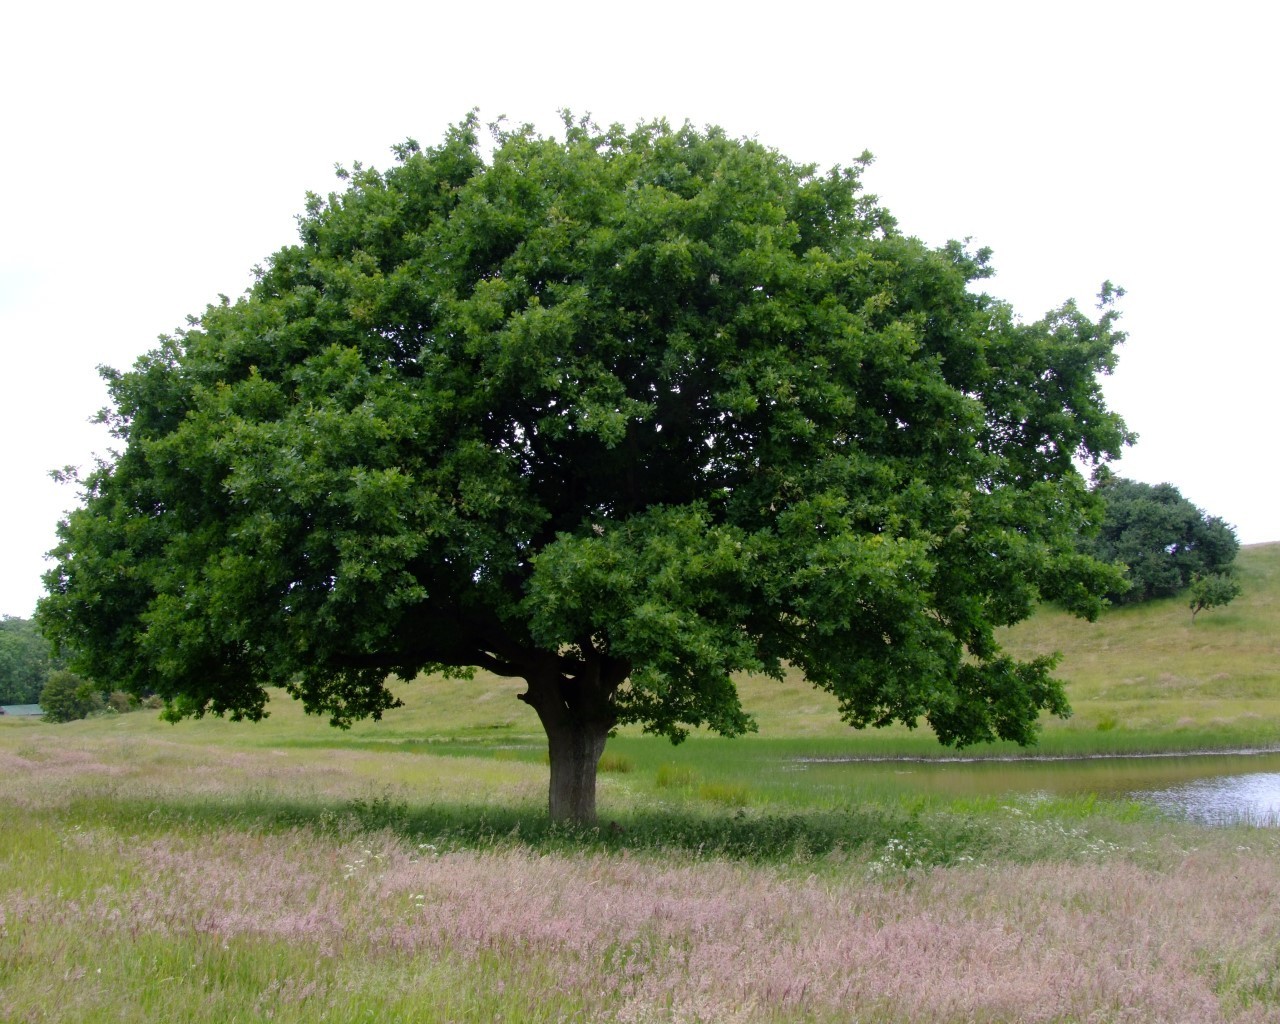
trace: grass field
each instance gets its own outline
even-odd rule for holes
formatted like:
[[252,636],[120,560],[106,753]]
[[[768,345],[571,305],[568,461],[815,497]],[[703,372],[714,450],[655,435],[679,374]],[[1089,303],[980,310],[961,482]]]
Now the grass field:
[[[1140,805],[1091,796],[925,794],[849,765],[843,774],[785,770],[800,757],[938,753],[929,737],[901,729],[854,735],[836,721],[832,703],[799,682],[742,681],[761,734],[732,742],[697,736],[678,748],[627,730],[609,744],[601,781],[602,828],[576,833],[546,823],[544,742],[515,682],[482,677],[471,683],[425,681],[403,688],[407,707],[341,734],[284,701],[258,726],[210,720],[166,726],[146,712],[56,726],[30,722],[0,723],[0,1022],[533,1021],[708,1022],[1274,1021],[1280,1018],[1280,831],[1258,828],[1205,829],[1164,819]],[[1181,601],[1114,611],[1092,626],[1047,609],[1006,637],[1015,652],[1061,649],[1075,717],[1046,725],[1043,749],[1079,753],[1280,744],[1280,544],[1241,552],[1244,597],[1191,623]]]

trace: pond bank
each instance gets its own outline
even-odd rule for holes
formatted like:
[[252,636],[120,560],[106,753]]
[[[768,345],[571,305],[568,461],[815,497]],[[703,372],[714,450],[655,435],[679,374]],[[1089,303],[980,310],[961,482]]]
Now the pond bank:
[[907,763],[930,764],[1017,763],[1035,763],[1172,758],[1219,757],[1244,757],[1280,754],[1280,745],[1270,747],[1214,749],[1176,751],[1042,755],[990,755],[929,757],[921,755],[823,756],[807,756],[793,759],[798,763]]
[[1188,754],[1158,753],[1029,757],[917,758],[801,758],[788,763],[788,770],[817,774],[830,785],[872,784],[885,789],[959,797],[1078,797],[1091,795],[1106,799],[1135,801],[1159,809],[1164,813],[1210,825],[1242,823],[1264,826],[1280,826],[1280,750],[1272,748],[1197,752]]

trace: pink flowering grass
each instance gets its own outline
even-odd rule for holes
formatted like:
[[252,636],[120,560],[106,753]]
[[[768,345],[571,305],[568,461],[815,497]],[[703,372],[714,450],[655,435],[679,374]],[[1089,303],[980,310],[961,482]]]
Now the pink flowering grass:
[[[1280,1020],[1280,834],[1266,830],[1209,831],[1142,818],[1108,817],[1093,807],[990,802],[957,811],[867,809],[882,830],[813,854],[798,840],[774,860],[700,852],[695,842],[608,851],[588,837],[553,839],[501,834],[479,843],[413,831],[413,801],[456,799],[480,814],[504,801],[535,807],[543,780],[536,765],[350,750],[252,749],[159,737],[103,735],[87,728],[0,737],[0,1022],[56,1022],[394,1021],[773,1022],[1258,1022]],[[729,820],[738,830],[767,829],[769,818],[721,808],[705,811],[708,835]],[[640,798],[627,804],[634,774],[605,780],[612,801],[653,814]]]
[[348,1020],[355,1011],[404,1012],[406,1020],[478,1019],[481,1013],[523,1020],[712,1021],[1268,1021],[1280,1011],[1280,877],[1274,848],[1238,849],[1224,842],[1168,853],[1163,864],[1142,866],[1121,855],[1091,862],[871,870],[884,861],[828,860],[796,868],[679,857],[539,853],[517,845],[491,851],[439,850],[383,833],[344,838],[302,829],[276,833],[223,830],[145,838],[89,828],[61,830],[31,818],[17,824],[43,851],[35,860],[10,856],[0,903],[0,1020],[144,1020],[184,1006],[179,1019]]
[[539,855],[527,850],[437,852],[381,835],[344,842],[302,831],[271,835],[243,833],[136,841],[102,832],[65,836],[68,858],[96,857],[126,880],[67,892],[48,886],[6,892],[0,903],[6,952],[0,1006],[7,1019],[72,1020],[139,1019],[145,1006],[166,1005],[170,987],[207,1009],[182,1018],[209,1021],[232,1005],[257,1007],[266,1020],[344,1019],[341,1012],[403,998],[417,1020],[441,1020],[485,1006],[519,1019],[660,1020],[1083,1020],[1198,1021],[1275,1020],[1280,898],[1274,850],[1190,851],[1163,870],[1125,862],[932,869],[869,878],[864,864],[820,865],[806,877],[786,869],[717,861],[664,864],[656,859],[601,855]]

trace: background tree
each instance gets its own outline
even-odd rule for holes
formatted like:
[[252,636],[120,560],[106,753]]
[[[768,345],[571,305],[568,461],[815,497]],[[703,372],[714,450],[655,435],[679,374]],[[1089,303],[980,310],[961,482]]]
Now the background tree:
[[171,714],[262,716],[270,685],[281,686],[338,725],[395,707],[387,676],[481,668],[520,678],[549,738],[551,816],[586,821],[595,815],[596,766],[611,728],[629,722],[676,740],[699,725],[731,736],[753,727],[730,676],[741,669],[781,676],[786,662],[838,697],[841,716],[856,727],[926,719],[943,743],[1034,739],[1039,713],[1067,711],[1050,657],[1019,664],[1002,653],[992,634],[1050,596],[1090,615],[1119,574],[1075,550],[1077,533],[1100,513],[1073,460],[1097,465],[1128,440],[1122,421],[1105,408],[1096,377],[1114,365],[1114,310],[1094,322],[1070,303],[1032,324],[969,286],[990,274],[988,253],[908,239],[858,181],[864,162],[822,174],[753,142],[659,122],[604,130],[566,117],[564,141],[496,128],[491,162],[482,161],[474,117],[449,131],[439,148],[399,145],[393,169],[340,171],[347,191],[309,199],[298,244],[274,254],[246,297],[213,305],[125,373],[107,371],[121,453],[84,478],[84,504],[63,523],[39,618],[95,680],[167,697]]
[[1127,568],[1128,587],[1114,587],[1106,596],[1115,603],[1133,603],[1176,595],[1191,585],[1194,577],[1229,574],[1240,545],[1232,528],[1219,518],[1209,516],[1189,501],[1172,484],[1151,485],[1119,477],[1104,475],[1095,489],[1106,505],[1101,531],[1083,542],[1084,550],[1103,561],[1123,563]]
[[1190,605],[1192,623],[1200,611],[1223,606],[1235,599],[1241,592],[1240,584],[1232,576],[1222,573],[1214,573],[1207,575],[1198,575],[1193,579],[1190,590]]
[[82,719],[92,713],[103,709],[104,701],[93,685],[68,670],[55,670],[49,674],[39,695],[39,701],[47,721],[62,723]]
[[0,704],[25,704],[36,703],[47,676],[55,665],[48,641],[41,635],[33,620],[6,616],[0,619]]

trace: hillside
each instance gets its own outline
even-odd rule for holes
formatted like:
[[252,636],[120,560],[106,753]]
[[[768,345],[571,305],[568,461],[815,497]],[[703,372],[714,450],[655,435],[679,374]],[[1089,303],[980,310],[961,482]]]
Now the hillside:
[[1280,741],[1280,542],[1243,547],[1236,561],[1243,592],[1230,606],[1201,613],[1192,624],[1185,597],[1110,609],[1093,624],[1048,607],[1006,634],[1006,647],[1015,655],[1028,656],[1058,650],[1064,655],[1058,674],[1066,681],[1076,714],[1068,728],[1168,730],[1229,726],[1274,742]]

